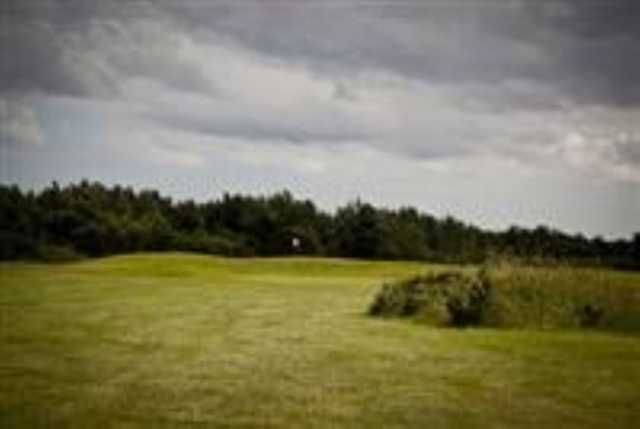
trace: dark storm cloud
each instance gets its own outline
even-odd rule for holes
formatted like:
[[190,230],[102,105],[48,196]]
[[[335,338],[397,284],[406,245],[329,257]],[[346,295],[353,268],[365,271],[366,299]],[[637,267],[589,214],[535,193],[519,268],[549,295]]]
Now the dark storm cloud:
[[[264,55],[305,64],[315,73],[340,75],[372,70],[383,70],[410,78],[432,82],[498,85],[513,79],[526,80],[580,102],[626,105],[640,105],[640,4],[632,1],[556,1],[548,2],[490,1],[462,2],[264,1],[260,2],[144,1],[98,2],[41,0],[4,4],[2,14],[7,25],[3,31],[0,43],[5,60],[0,67],[1,90],[26,91],[33,90],[74,95],[112,95],[118,92],[118,74],[146,74],[167,80],[175,87],[198,91],[208,87],[200,71],[156,62],[143,55],[126,65],[116,59],[106,65],[115,68],[113,74],[95,64],[82,64],[69,53],[81,44],[74,36],[82,38],[97,21],[110,21],[116,27],[124,22],[148,18],[164,21],[168,29],[176,29],[204,41],[212,35],[230,38]],[[505,90],[504,102],[511,107],[529,108],[529,97],[513,97]],[[91,82],[78,76],[78,67],[93,68]],[[550,96],[539,102],[551,105],[558,100]],[[85,49],[100,49],[89,45]]]
[[549,25],[561,30],[576,34],[581,37],[594,39],[621,36],[640,38],[640,28],[638,24],[638,18],[639,6],[637,0],[588,0],[576,1],[566,0],[551,2],[531,2],[530,10],[539,19],[548,21]]
[[[149,1],[134,1],[95,2],[75,0],[38,0],[19,2],[3,2],[0,6],[0,16],[3,27],[0,33],[0,50],[2,57],[0,64],[0,91],[22,94],[35,93],[59,95],[112,97],[118,95],[120,79],[129,72],[140,72],[117,63],[118,58],[103,58],[102,48],[109,42],[124,42],[115,37],[122,24],[135,19],[160,19],[159,12]],[[154,69],[157,74],[166,73],[169,80],[175,76],[173,67],[158,68],[152,61],[142,67]],[[187,72],[179,76],[178,81],[187,83],[194,81],[194,75]],[[111,31],[101,35],[94,34],[99,24],[104,24],[99,28]],[[104,43],[98,43],[97,37],[102,36]],[[137,59],[144,58],[144,51]]]
[[[83,82],[79,82],[65,57],[64,44],[67,37],[72,34],[81,34],[93,18],[105,15],[91,2],[47,0],[38,1],[4,2],[0,6],[0,18],[3,25],[0,34],[0,50],[2,57],[0,64],[0,91],[22,94],[35,91],[50,94],[61,94],[79,96],[86,95],[88,91]],[[113,88],[114,83],[105,78],[104,86]]]
[[239,7],[213,5],[200,2],[164,3],[165,8],[188,28],[197,29],[203,36],[212,31],[227,35],[264,54],[301,62],[322,73],[356,73],[363,70],[378,69],[429,82],[499,84],[512,79],[529,80],[578,102],[629,105],[640,104],[640,29],[640,3],[630,1],[512,1],[481,0],[473,2],[343,2],[252,2]]
[[524,52],[513,58],[515,41],[501,36],[506,24],[512,25],[513,21],[524,18],[505,2],[501,8],[494,4],[479,5],[468,2],[456,6],[452,3],[432,2],[321,2],[303,1],[254,3],[244,7],[228,7],[208,6],[198,3],[170,4],[169,9],[191,28],[197,28],[204,33],[214,31],[228,35],[262,53],[308,64],[310,68],[324,72],[346,73],[372,69],[381,69],[413,78],[446,81],[476,81],[497,82],[503,78],[505,71],[519,76],[538,66],[539,60],[536,52]]
[[548,35],[543,34],[539,37],[547,40],[546,44],[551,52],[560,59],[559,63],[566,72],[558,78],[579,98],[585,101],[618,105],[640,105],[640,3],[634,0],[596,1],[586,1],[548,2],[540,2],[536,8],[531,9],[537,21],[544,23]]

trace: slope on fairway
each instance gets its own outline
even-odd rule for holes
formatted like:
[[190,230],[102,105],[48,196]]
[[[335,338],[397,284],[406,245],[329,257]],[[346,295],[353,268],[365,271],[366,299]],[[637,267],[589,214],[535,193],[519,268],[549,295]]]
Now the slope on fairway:
[[435,329],[402,320],[377,320],[363,314],[380,282],[434,268],[415,263],[366,262],[329,259],[230,259],[180,254],[140,254],[62,265],[0,264],[0,427],[174,427],[178,426],[243,427],[633,427],[640,418],[640,338],[585,331],[554,332]]

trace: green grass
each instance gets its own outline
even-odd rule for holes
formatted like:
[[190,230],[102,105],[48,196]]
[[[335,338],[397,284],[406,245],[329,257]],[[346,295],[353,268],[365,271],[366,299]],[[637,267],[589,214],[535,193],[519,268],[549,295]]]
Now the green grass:
[[[640,337],[622,334],[573,330],[560,331],[468,329],[437,329],[404,320],[380,320],[364,315],[380,283],[422,272],[427,268],[415,263],[379,263],[321,259],[229,259],[177,254],[145,254],[59,265],[0,264],[0,427],[362,427],[493,427],[555,427],[572,428],[635,427],[640,419]],[[602,274],[628,284],[640,284],[640,275],[611,273]]]

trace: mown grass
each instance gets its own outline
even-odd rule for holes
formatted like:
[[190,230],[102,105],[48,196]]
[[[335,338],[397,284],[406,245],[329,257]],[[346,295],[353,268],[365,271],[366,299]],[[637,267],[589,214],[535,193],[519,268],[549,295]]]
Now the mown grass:
[[[178,254],[151,254],[116,257],[62,265],[0,264],[0,427],[369,427],[634,427],[640,417],[640,341],[637,336],[587,331],[494,330],[490,329],[438,329],[402,320],[378,320],[364,314],[380,283],[423,272],[428,268],[414,263],[380,263],[317,259],[228,259]],[[606,272],[615,283],[637,284],[639,275]]]

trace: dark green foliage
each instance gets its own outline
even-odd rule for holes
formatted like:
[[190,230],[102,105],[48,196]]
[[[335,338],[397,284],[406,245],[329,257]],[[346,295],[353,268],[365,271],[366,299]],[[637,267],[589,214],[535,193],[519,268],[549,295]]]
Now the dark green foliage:
[[36,256],[37,243],[31,238],[20,233],[12,231],[0,230],[0,260],[9,260]]
[[74,248],[68,246],[48,245],[40,245],[37,249],[36,257],[42,261],[51,262],[72,262],[83,258],[83,255],[78,253]]
[[375,298],[369,309],[369,314],[376,316],[397,316],[404,317],[413,316],[438,325],[455,326],[476,326],[481,324],[483,315],[491,287],[482,274],[475,276],[468,276],[458,272],[453,271],[414,277],[394,284],[385,284]]
[[[101,184],[84,181],[63,187],[54,182],[39,193],[24,192],[16,186],[0,186],[0,260],[38,258],[41,246],[54,246],[71,249],[88,256],[99,256],[126,252],[176,250],[239,256],[260,255],[312,255],[397,260],[425,260],[437,262],[480,263],[493,254],[508,254],[531,263],[546,263],[549,258],[582,265],[604,265],[622,268],[640,268],[640,233],[631,240],[607,241],[599,237],[589,239],[580,235],[569,235],[544,227],[531,230],[513,227],[504,232],[486,231],[450,217],[439,219],[409,207],[394,210],[377,208],[369,204],[357,201],[340,208],[333,214],[322,212],[309,200],[297,200],[287,191],[268,196],[226,195],[218,200],[201,203],[190,200],[175,202],[153,190],[136,191],[127,187],[116,186],[109,188]],[[451,303],[453,307],[466,308],[464,303]]]
[[176,234],[170,246],[176,250],[194,252],[209,254],[234,255],[241,255],[243,252],[240,244],[228,239],[222,237],[212,236],[203,231],[199,231],[192,233]]
[[590,327],[597,326],[600,322],[604,314],[604,309],[598,306],[588,304],[580,308],[578,312],[579,324],[583,327]]
[[364,204],[358,201],[338,210],[334,220],[335,229],[334,236],[338,253],[341,255],[367,259],[372,259],[379,258],[383,256],[382,248],[385,240],[381,215],[374,207],[369,204]]
[[450,321],[453,326],[479,326],[483,321],[483,317],[486,310],[490,289],[490,283],[482,273],[478,277],[471,280],[471,282],[463,282],[466,286],[459,292],[450,296],[446,303],[448,312],[450,316]]

